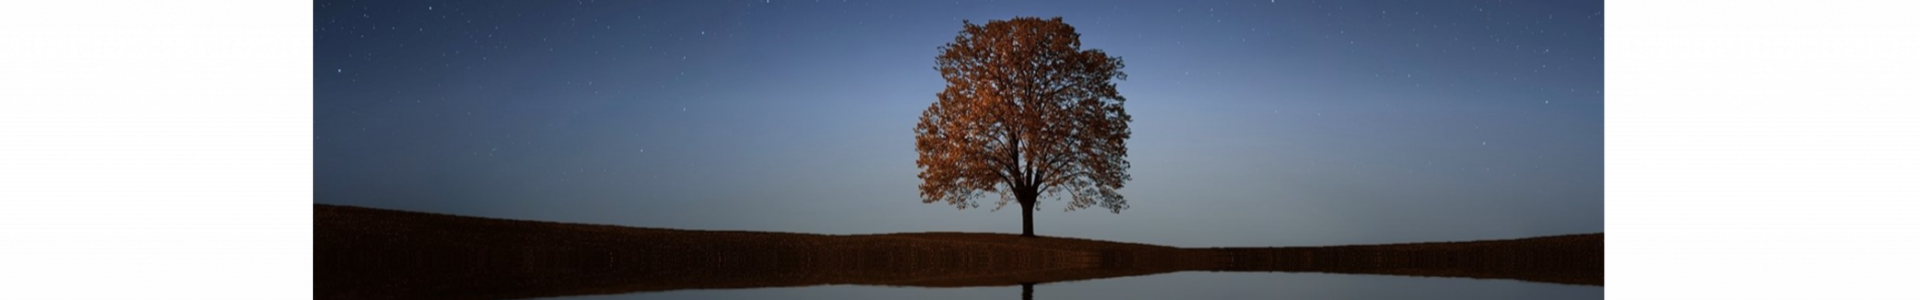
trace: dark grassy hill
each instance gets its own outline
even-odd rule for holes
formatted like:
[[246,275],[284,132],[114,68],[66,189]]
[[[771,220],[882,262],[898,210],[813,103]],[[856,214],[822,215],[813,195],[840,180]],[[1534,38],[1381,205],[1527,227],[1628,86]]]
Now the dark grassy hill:
[[1010,234],[972,233],[907,233],[864,235],[835,235],[734,231],[697,231],[496,219],[315,204],[315,296],[319,299],[501,299],[693,289],[775,287],[844,284],[937,287],[1000,286],[1133,276],[1182,271],[1315,272],[1514,279],[1600,286],[1603,248],[1601,234],[1492,241],[1320,247],[1257,248],[1184,248],[1067,238],[1023,238]]

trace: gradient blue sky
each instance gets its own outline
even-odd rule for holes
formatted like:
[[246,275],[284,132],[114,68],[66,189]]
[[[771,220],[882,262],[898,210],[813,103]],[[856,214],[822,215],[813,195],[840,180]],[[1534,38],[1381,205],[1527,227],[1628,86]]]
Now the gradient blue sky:
[[1082,34],[1083,45],[1125,58],[1129,79],[1118,84],[1133,122],[1131,182],[1122,190],[1133,207],[1118,214],[1097,210],[1062,212],[1065,203],[1044,198],[1035,217],[1037,234],[1186,246],[1276,246],[1484,239],[1594,232],[1603,230],[1603,15],[1600,1],[1150,1],[758,1],[604,1],[322,1],[314,3],[314,202],[506,218],[696,229],[780,231],[843,234],[930,231],[1019,232],[1019,212],[923,204],[917,196],[912,127],[944,83],[932,66],[939,46],[952,40],[965,19],[978,23],[1017,16],[1062,17]]

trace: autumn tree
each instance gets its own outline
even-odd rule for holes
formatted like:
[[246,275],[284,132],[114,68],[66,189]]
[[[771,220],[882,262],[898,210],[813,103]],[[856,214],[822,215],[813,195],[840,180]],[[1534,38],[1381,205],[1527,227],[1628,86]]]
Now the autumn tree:
[[1097,49],[1082,49],[1078,32],[1059,18],[1016,17],[1010,20],[994,20],[981,25],[963,21],[963,28],[952,42],[940,47],[935,66],[947,83],[936,102],[925,110],[915,130],[922,203],[942,201],[962,209],[980,206],[974,199],[994,192],[1000,196],[994,211],[1014,200],[1022,208],[1023,236],[1034,237],[1032,216],[1038,198],[1068,195],[1067,212],[1096,205],[1116,213],[1129,206],[1118,191],[1129,178],[1126,141],[1130,136],[1130,117],[1123,108],[1124,98],[1117,92],[1114,80],[1125,80],[1122,60]]

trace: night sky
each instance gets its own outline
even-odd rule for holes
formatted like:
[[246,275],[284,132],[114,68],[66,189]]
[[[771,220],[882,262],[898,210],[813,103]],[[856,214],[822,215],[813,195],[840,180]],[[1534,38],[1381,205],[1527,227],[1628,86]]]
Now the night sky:
[[1129,77],[1118,86],[1134,119],[1130,155],[1132,180],[1122,190],[1132,207],[1118,214],[1096,209],[1067,212],[1061,200],[1042,199],[1035,217],[1037,234],[1184,246],[1282,246],[1512,238],[1603,231],[1603,10],[1601,1],[1085,1],[749,1],[449,1],[323,1],[313,4],[314,202],[505,218],[694,229],[775,231],[841,234],[934,231],[1020,232],[1020,213],[920,202],[912,127],[945,84],[933,66],[938,47],[953,40],[965,19],[978,23],[1020,16],[1061,17],[1079,31],[1084,46],[1124,58]]

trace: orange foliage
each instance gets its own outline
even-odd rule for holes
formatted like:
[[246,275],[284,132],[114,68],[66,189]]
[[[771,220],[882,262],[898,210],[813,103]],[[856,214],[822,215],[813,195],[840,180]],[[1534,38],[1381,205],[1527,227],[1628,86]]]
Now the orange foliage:
[[1046,20],[1019,16],[1010,20],[995,20],[982,25],[966,22],[954,41],[941,47],[935,64],[948,85],[924,113],[915,129],[923,203],[942,201],[960,208],[979,207],[972,199],[983,193],[1000,193],[996,209],[1015,199],[1030,213],[1035,200],[1041,195],[1070,195],[1067,211],[1097,205],[1117,213],[1128,205],[1117,191],[1129,179],[1126,141],[1130,136],[1130,117],[1123,108],[1124,98],[1116,90],[1114,79],[1125,80],[1122,60],[1097,49],[1081,49],[1079,34],[1059,17]]

